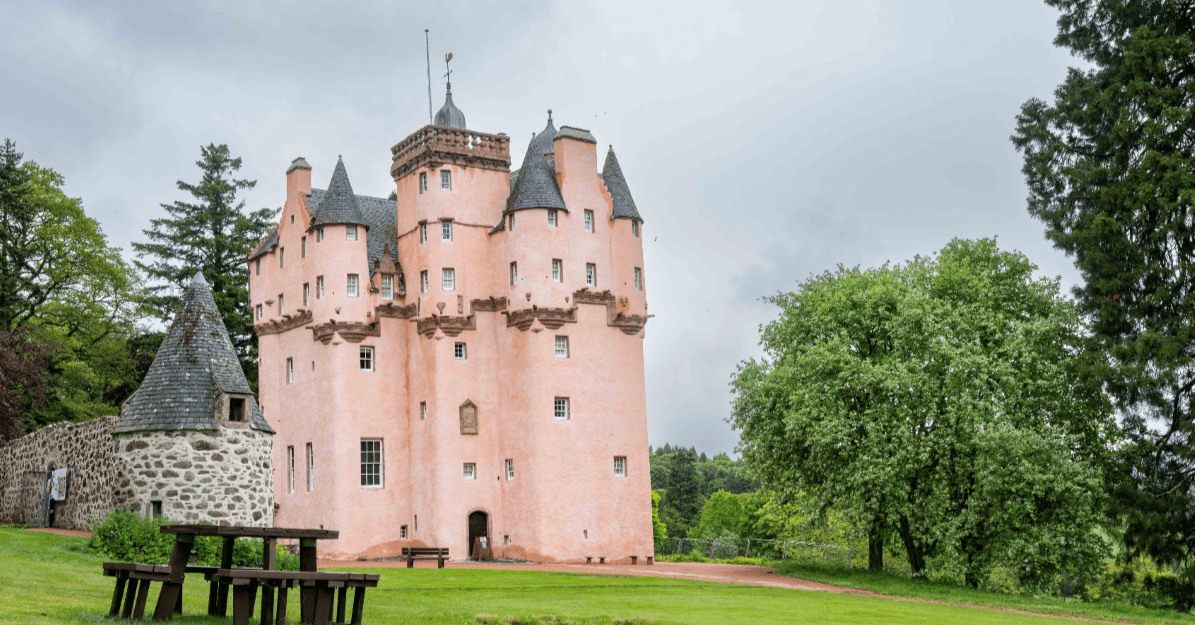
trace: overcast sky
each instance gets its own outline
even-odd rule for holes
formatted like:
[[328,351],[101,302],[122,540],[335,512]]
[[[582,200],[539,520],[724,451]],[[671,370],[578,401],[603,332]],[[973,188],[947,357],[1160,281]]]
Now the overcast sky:
[[1020,157],[1009,141],[1020,105],[1030,97],[1048,98],[1075,59],[1052,45],[1057,13],[1040,2],[1024,0],[794,1],[765,3],[547,2],[364,2],[259,4],[242,0],[201,3],[128,2],[112,3],[20,2],[0,4],[0,134],[15,140],[27,158],[59,171],[115,245],[126,249],[162,210],[158,204],[183,198],[174,181],[198,181],[199,145],[225,143],[244,160],[243,176],[259,182],[245,197],[250,208],[282,205],[287,164],[301,154],[313,165],[313,185],[323,188],[342,153],[356,193],[384,196],[392,190],[389,148],[428,121],[424,28],[430,29],[434,107],[443,105],[443,53],[453,52],[453,95],[473,130],[512,135],[512,162],[520,163],[531,132],[543,129],[549,107],[557,124],[591,129],[601,147],[613,143],[642,217],[650,313],[645,343],[650,442],[689,446],[708,453],[732,452],[738,438],[728,425],[730,379],[740,361],[759,354],[758,329],[778,312],[759,299],[839,264],[868,267],[938,251],[953,237],[997,236],[1002,248],[1019,250],[1068,289],[1079,279],[1071,261],[1044,241],[1042,226],[1027,215]]

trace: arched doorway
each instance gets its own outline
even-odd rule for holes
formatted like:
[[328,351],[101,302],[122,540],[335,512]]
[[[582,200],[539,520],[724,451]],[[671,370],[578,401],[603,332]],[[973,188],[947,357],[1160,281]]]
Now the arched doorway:
[[488,536],[488,514],[483,511],[475,511],[469,514],[468,521],[468,540],[467,547],[470,559],[472,558],[476,538],[487,537],[487,546],[492,547],[489,543]]

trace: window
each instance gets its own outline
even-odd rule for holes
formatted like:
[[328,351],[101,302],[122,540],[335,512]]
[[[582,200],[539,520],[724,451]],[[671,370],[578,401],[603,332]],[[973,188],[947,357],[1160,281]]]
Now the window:
[[307,473],[307,491],[314,491],[314,469],[313,450],[312,443],[306,443]]
[[639,222],[632,220],[632,233],[634,237],[639,237]]
[[510,481],[514,479],[514,470],[513,459],[506,459],[505,464],[507,480]]
[[259,257],[255,262],[255,273],[256,275],[260,275],[261,267],[261,260]]
[[295,470],[294,446],[287,446],[288,472],[288,492],[293,493],[295,484],[294,476]]
[[294,216],[293,213],[290,217],[290,223],[294,224]]
[[476,470],[475,463],[465,463],[463,466],[463,475],[464,479],[468,480],[472,480],[476,479]]
[[360,370],[365,371],[374,371],[374,349],[371,347],[360,347]]
[[325,295],[324,282],[324,276],[317,276],[317,299],[323,299]]
[[570,418],[569,409],[569,398],[557,397],[554,402],[554,415],[557,420],[567,420]]
[[557,227],[557,210],[553,209],[548,209],[548,225],[551,227]]
[[512,213],[509,216],[509,228],[512,232],[515,228],[515,215],[516,214]]
[[419,192],[423,193],[427,191],[427,175],[426,171],[419,174]]
[[426,243],[427,239],[427,224],[422,222],[419,226],[420,234],[420,244]]
[[614,473],[615,477],[626,477],[626,457],[616,456],[618,457],[614,457]]
[[441,187],[442,190],[451,190],[451,175],[450,171],[440,171]]
[[347,274],[346,295],[349,297],[358,297],[358,274]]
[[455,288],[455,278],[454,269],[450,268],[444,268],[442,271],[442,290],[447,291],[453,291]]
[[279,264],[280,268],[285,266],[285,248],[279,248]]
[[381,298],[384,300],[393,300],[393,276],[389,275],[383,275],[381,279]]
[[259,320],[263,318],[263,305],[259,303],[256,307],[256,316]]
[[304,283],[303,288],[303,306],[310,306],[310,287],[309,283]]
[[590,233],[594,232],[594,214],[592,210],[584,210],[584,228],[585,232]]
[[420,292],[427,292],[429,289],[429,272],[426,270],[422,270],[420,276]]
[[284,315],[284,295],[279,293],[278,300],[279,305],[278,312],[279,317]]
[[293,358],[287,358],[286,361],[285,371],[286,377],[286,383],[289,384],[293,383]]
[[452,221],[441,221],[441,229],[442,241],[452,241]]
[[569,340],[567,336],[555,336],[555,356],[558,358],[569,358]]
[[420,402],[420,420],[426,420],[427,416],[427,406],[426,402]]
[[229,422],[243,422],[245,413],[244,409],[245,405],[245,400],[242,398],[230,398],[229,407]]
[[162,516],[162,501],[151,501],[151,516],[154,518],[158,518]]
[[509,545],[511,544],[511,540],[509,536],[510,535],[504,535],[504,545]]
[[586,285],[590,287],[596,287],[596,265],[591,263],[586,264]]
[[562,265],[562,261],[558,259],[552,259],[552,280],[557,283],[562,282],[562,276],[563,272]]
[[466,360],[467,358],[466,344],[459,342],[454,344],[454,355],[455,359],[460,360]]
[[369,440],[368,439],[360,441],[361,466],[361,487],[366,488],[381,488],[383,484],[382,479],[382,440],[378,439]]
[[301,258],[305,258],[307,254],[307,236],[302,236],[301,239]]
[[512,286],[517,285],[517,262],[510,262],[510,283]]
[[408,536],[408,526],[404,525],[403,524],[400,528],[400,538],[405,540]]
[[316,232],[317,234],[317,242],[322,242],[324,239],[324,229],[322,228],[318,228]]
[[346,241],[357,241],[357,226],[353,225],[347,225],[346,228]]
[[635,267],[634,270],[634,284],[635,290],[640,291],[642,290],[642,275],[641,268]]

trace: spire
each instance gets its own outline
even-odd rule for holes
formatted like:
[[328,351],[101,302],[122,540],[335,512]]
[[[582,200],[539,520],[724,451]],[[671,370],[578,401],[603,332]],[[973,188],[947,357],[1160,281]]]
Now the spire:
[[448,53],[445,58],[447,84],[445,104],[436,115],[434,121],[434,125],[462,129],[466,129],[466,124],[465,117],[462,111],[456,107],[452,99],[450,77],[452,70],[448,69],[448,63],[452,58],[452,54]]
[[193,277],[191,284],[194,286],[199,285],[208,285],[203,275],[202,271],[197,271]]
[[533,138],[533,144],[542,155],[549,155],[554,153],[554,139],[558,130],[554,127],[552,117],[552,110],[548,108],[548,119],[546,128]]
[[537,138],[533,138],[529,145],[511,195],[508,199],[506,212],[529,208],[553,208],[567,210],[557,183],[554,171],[537,147]]
[[346,224],[365,225],[366,223],[362,216],[357,199],[352,189],[342,158],[338,158],[338,162],[335,168],[328,188],[318,206],[312,225],[333,224]]
[[601,176],[612,197],[613,204],[612,219],[627,218],[643,221],[639,214],[611,144],[610,146]]

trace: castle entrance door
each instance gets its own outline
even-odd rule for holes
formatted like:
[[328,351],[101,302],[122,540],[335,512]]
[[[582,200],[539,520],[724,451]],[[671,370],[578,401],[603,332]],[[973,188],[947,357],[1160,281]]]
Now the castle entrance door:
[[485,544],[482,549],[493,547],[489,544],[488,535],[488,514],[482,511],[471,512],[468,518],[468,547],[471,560],[475,554],[475,549],[478,543],[477,539],[484,538]]

